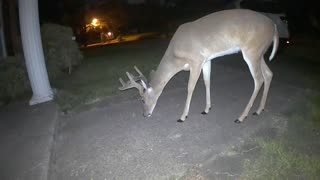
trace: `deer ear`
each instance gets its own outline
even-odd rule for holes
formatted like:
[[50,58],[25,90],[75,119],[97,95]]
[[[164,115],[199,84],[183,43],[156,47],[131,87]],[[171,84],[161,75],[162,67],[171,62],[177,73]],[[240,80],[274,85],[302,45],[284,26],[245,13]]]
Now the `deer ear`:
[[155,72],[154,70],[151,70],[150,75],[150,80],[153,79]]

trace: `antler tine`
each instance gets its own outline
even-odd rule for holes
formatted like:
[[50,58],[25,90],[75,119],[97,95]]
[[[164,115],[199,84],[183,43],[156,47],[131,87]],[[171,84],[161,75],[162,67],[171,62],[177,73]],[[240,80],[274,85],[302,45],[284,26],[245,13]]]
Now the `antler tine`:
[[139,78],[140,78],[146,82],[147,82],[147,79],[137,67],[138,66],[134,66],[134,69],[138,72],[139,76]]
[[138,73],[140,76],[144,76],[143,75],[141,72],[137,67],[138,66],[134,66],[134,68]]
[[121,79],[123,78],[119,78],[119,80],[123,87],[125,84],[125,82]]
[[131,82],[132,83],[136,83],[133,75],[128,72],[126,72],[126,73],[128,77]]
[[[119,87],[119,90],[125,90],[131,88],[137,88],[141,94],[143,92],[143,88],[148,87],[145,85],[146,79],[138,68],[136,66],[134,67],[139,74],[139,76],[133,76],[131,73],[127,72],[126,73],[126,74],[129,79],[130,80],[125,83],[122,78],[119,78],[119,80],[122,85],[122,87]],[[142,85],[136,82],[140,80],[144,81]]]
[[119,80],[122,85],[122,87],[119,87],[119,90],[125,90],[131,88],[138,88],[140,90],[141,87],[140,86],[138,83],[136,83],[132,76],[129,72],[126,72],[127,75],[129,79],[129,81],[125,83],[122,79],[123,78],[119,78]]
[[126,83],[121,79],[123,78],[119,78],[119,80],[122,85],[123,86],[118,88],[119,90],[123,90],[128,89],[133,87],[132,85],[131,87],[130,81]]

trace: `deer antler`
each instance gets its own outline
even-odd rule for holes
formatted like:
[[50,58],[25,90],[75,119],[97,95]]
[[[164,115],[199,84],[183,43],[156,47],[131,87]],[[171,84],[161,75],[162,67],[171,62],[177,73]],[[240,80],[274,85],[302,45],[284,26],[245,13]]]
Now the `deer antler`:
[[[127,75],[129,79],[130,80],[125,83],[122,79],[123,78],[119,78],[119,80],[122,85],[122,87],[119,87],[119,90],[124,90],[132,88],[137,88],[139,90],[140,94],[144,91],[143,90],[147,88],[146,85],[146,80],[147,80],[143,74],[141,72],[135,65],[134,67],[137,72],[138,72],[139,76],[134,76],[128,72],[126,72]],[[137,83],[137,81],[141,81],[141,85],[140,83]]]
[[137,78],[137,80],[143,80],[146,84],[147,80],[147,79],[137,67],[138,66],[134,66],[134,68],[138,73],[140,75],[134,78]]

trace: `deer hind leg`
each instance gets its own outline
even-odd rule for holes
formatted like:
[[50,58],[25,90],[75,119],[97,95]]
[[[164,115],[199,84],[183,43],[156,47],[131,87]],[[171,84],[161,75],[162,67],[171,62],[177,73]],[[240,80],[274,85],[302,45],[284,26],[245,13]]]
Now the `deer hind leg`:
[[261,55],[260,57],[256,57],[258,56],[252,54],[252,55],[242,51],[244,59],[246,62],[248,66],[254,81],[254,90],[252,95],[246,107],[242,113],[239,118],[234,121],[236,123],[241,123],[247,116],[252,106],[261,87],[264,81],[261,69]]
[[264,110],[267,97],[270,86],[272,80],[273,74],[272,72],[267,65],[263,57],[262,56],[261,67],[262,73],[264,80],[264,88],[262,97],[258,110],[253,114],[258,115]]
[[207,61],[204,65],[202,69],[204,82],[205,83],[206,93],[206,105],[205,110],[200,114],[208,114],[210,109],[211,109],[211,104],[210,87],[210,83],[211,67],[211,61]]
[[188,84],[188,89],[186,102],[185,107],[183,113],[178,121],[179,122],[184,122],[187,117],[189,110],[190,104],[195,87],[200,75],[201,71],[201,67],[190,67],[190,74]]

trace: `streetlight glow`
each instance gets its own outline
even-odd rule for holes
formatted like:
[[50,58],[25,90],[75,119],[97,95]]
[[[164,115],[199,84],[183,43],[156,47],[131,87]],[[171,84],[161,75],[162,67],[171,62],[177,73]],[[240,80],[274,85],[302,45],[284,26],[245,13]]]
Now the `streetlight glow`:
[[97,25],[98,27],[98,19],[97,18],[93,18],[92,22],[91,23],[92,25],[96,27]]

